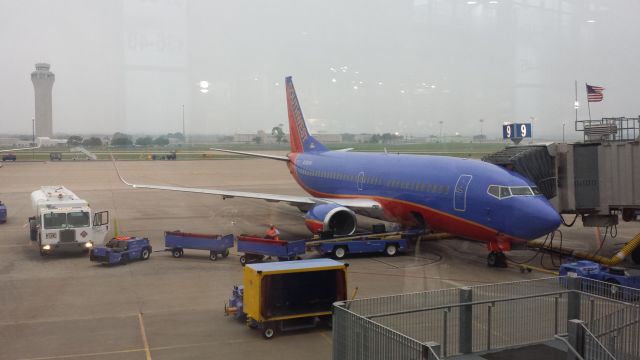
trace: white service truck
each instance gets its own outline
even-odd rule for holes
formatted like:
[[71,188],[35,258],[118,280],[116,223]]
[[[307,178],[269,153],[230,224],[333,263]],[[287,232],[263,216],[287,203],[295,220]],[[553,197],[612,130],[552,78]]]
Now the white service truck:
[[105,211],[93,214],[88,202],[80,198],[75,194],[63,186],[43,186],[31,194],[32,207],[35,215],[29,218],[30,234],[30,240],[37,241],[42,257],[58,249],[72,249],[89,250],[95,245],[102,245],[108,229],[109,213]]

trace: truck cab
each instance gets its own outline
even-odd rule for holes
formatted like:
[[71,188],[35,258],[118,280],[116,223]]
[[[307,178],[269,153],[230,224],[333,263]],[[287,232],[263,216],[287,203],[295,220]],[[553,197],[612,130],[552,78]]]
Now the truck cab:
[[111,239],[103,246],[93,248],[90,252],[90,261],[99,262],[103,264],[125,264],[134,259],[144,260],[148,260],[152,251],[152,246],[147,238],[135,237],[117,237]]
[[37,241],[41,256],[47,255],[57,250],[90,250],[93,246],[102,244],[108,229],[109,217],[107,212],[93,213],[87,201],[81,199],[64,187],[46,186],[32,193],[32,203],[36,215],[29,218],[30,232],[30,240]]

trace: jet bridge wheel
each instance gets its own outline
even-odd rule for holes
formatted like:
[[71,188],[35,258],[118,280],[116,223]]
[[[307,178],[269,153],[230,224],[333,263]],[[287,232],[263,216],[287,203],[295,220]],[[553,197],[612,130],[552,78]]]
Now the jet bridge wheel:
[[493,252],[490,252],[487,258],[487,265],[490,267],[505,267],[507,266],[506,261],[506,256],[501,252],[497,252],[491,251]]

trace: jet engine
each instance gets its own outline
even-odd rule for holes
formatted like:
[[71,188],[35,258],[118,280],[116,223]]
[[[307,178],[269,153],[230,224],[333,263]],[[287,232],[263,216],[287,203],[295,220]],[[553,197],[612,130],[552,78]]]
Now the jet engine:
[[322,204],[315,206],[308,211],[305,217],[305,221],[306,225],[311,232],[315,234],[326,231],[331,231],[335,235],[351,235],[356,231],[357,225],[356,215],[353,211],[343,206],[331,204]]

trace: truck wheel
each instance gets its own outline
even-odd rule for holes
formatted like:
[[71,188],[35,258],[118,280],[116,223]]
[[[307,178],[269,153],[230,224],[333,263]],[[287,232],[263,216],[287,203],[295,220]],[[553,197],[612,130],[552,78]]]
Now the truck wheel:
[[241,259],[239,260],[242,266],[245,266],[247,262],[246,257],[247,256],[243,255],[239,258]]
[[263,330],[262,334],[265,339],[269,340],[273,338],[275,334],[275,329],[271,326],[273,325],[266,325],[264,329]]
[[346,248],[342,246],[337,246],[339,247],[335,247],[333,251],[333,257],[337,259],[342,259],[346,256],[347,252],[347,250]]
[[144,248],[141,253],[141,260],[148,260],[150,257],[150,252],[148,248]]
[[228,248],[224,250],[221,254],[223,258],[225,258],[229,256],[229,252],[230,253]]
[[179,258],[183,256],[183,250],[181,249],[173,249],[172,252],[172,256],[175,258]]
[[385,253],[386,255],[391,257],[396,255],[397,253],[397,245],[393,244],[388,244],[385,249]]
[[120,262],[121,265],[126,265],[128,262],[128,256],[127,254],[123,254],[121,257]]
[[212,261],[216,261],[217,259],[217,252],[213,251],[210,251],[210,254],[209,259]]

